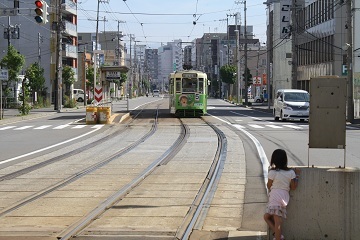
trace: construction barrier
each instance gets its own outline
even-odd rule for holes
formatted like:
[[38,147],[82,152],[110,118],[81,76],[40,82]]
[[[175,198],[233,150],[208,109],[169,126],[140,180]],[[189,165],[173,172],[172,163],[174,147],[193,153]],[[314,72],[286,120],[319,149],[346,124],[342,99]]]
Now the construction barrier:
[[108,124],[110,123],[111,113],[111,107],[98,107],[97,111],[98,111],[99,120],[98,122],[102,124]]
[[97,107],[91,106],[87,106],[86,109],[86,124],[96,124],[98,120],[98,112]]

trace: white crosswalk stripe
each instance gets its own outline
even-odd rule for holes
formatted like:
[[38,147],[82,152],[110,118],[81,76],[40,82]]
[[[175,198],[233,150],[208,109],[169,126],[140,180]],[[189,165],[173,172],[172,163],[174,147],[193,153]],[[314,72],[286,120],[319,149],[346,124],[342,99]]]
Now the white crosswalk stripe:
[[303,128],[298,126],[292,125],[282,125],[289,128],[297,129],[301,129]]
[[22,127],[16,128],[13,130],[23,130],[26,129],[34,127],[32,126],[24,126]]
[[276,125],[264,125],[269,127],[272,128],[277,128],[275,129],[283,128],[283,127]]
[[86,125],[77,125],[73,127],[71,128],[73,129],[78,129],[86,127]]
[[33,128],[37,130],[48,128],[52,126],[53,125],[44,125],[39,127]]
[[[20,126],[22,127],[14,126],[10,126],[0,127],[0,131],[11,130],[17,130],[17,131],[29,129],[36,130],[40,130],[49,129],[49,128],[53,129],[58,130],[64,129],[69,127],[72,129],[82,129],[87,127],[90,128],[101,128],[106,125],[104,124],[88,125],[84,124],[74,125],[69,124],[66,124],[57,126],[50,125],[32,126]],[[52,128],[50,127],[54,127]]]
[[253,124],[249,124],[247,125],[254,128],[259,128],[257,129],[261,128],[265,128],[264,127],[259,125]]
[[0,128],[0,130],[5,130],[17,127],[15,126],[6,126],[8,127],[4,127]]
[[60,125],[56,127],[52,128],[55,129],[63,129],[70,126],[69,124],[63,124],[65,125]]

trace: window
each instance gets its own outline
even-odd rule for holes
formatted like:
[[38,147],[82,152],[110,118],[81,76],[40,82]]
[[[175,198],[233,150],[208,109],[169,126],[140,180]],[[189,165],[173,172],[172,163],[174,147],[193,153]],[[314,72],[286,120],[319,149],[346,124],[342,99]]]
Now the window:
[[182,81],[182,92],[196,92],[197,90],[197,78],[183,78]]
[[203,78],[199,78],[199,92],[202,93],[203,93],[204,89],[204,79]]

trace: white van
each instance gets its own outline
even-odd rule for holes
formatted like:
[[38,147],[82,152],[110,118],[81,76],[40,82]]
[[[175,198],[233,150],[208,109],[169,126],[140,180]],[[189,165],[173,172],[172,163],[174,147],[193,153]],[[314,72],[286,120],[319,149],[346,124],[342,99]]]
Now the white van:
[[273,112],[274,119],[277,120],[282,119],[280,120],[285,121],[291,119],[299,119],[300,121],[304,121],[309,119],[309,104],[310,96],[308,92],[304,90],[292,89],[281,89],[277,91],[274,101]]
[[153,97],[159,97],[160,95],[160,94],[159,90],[153,90]]
[[78,102],[83,102],[85,98],[84,90],[80,89],[73,89],[73,98]]

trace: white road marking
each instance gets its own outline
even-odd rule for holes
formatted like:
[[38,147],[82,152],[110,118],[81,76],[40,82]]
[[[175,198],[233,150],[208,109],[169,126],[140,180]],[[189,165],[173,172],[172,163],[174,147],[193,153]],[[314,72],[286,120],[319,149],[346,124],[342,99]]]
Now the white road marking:
[[297,129],[301,129],[303,128],[298,126],[292,125],[282,125],[289,128]]
[[91,131],[81,135],[64,141],[47,147],[40,149],[15,157],[5,160],[0,162],[0,165],[17,160],[18,159],[25,157],[41,152],[48,150],[61,145],[71,142],[86,136],[95,132],[102,128],[103,125],[101,125],[97,127],[92,127],[95,129]]
[[250,126],[254,128],[259,128],[257,129],[261,128],[265,128],[264,127],[259,125],[253,124],[248,124],[248,126]]
[[39,127],[33,128],[37,130],[39,129],[43,129],[53,126],[51,125],[44,125]]
[[276,129],[280,128],[284,128],[283,127],[276,125],[264,125],[269,127],[272,128],[278,128]]
[[55,129],[61,129],[71,126],[68,124],[63,124],[65,125],[60,125],[56,127],[52,128]]
[[0,130],[5,130],[17,127],[15,126],[6,126],[8,127],[4,127],[0,128]]
[[242,126],[238,124],[233,124],[213,115],[209,114],[211,116],[223,122],[233,126],[240,130],[241,131],[245,134],[252,140],[256,147],[258,151],[259,156],[262,164],[263,172],[264,179],[265,189],[267,189],[266,182],[267,184],[268,178],[268,169],[270,165],[264,150],[260,142],[251,134],[245,130],[244,130]]
[[78,129],[86,127],[86,125],[77,125],[73,127],[71,128],[73,129]]
[[22,130],[27,129],[32,127],[34,126],[25,126],[21,127],[13,129],[14,130]]

